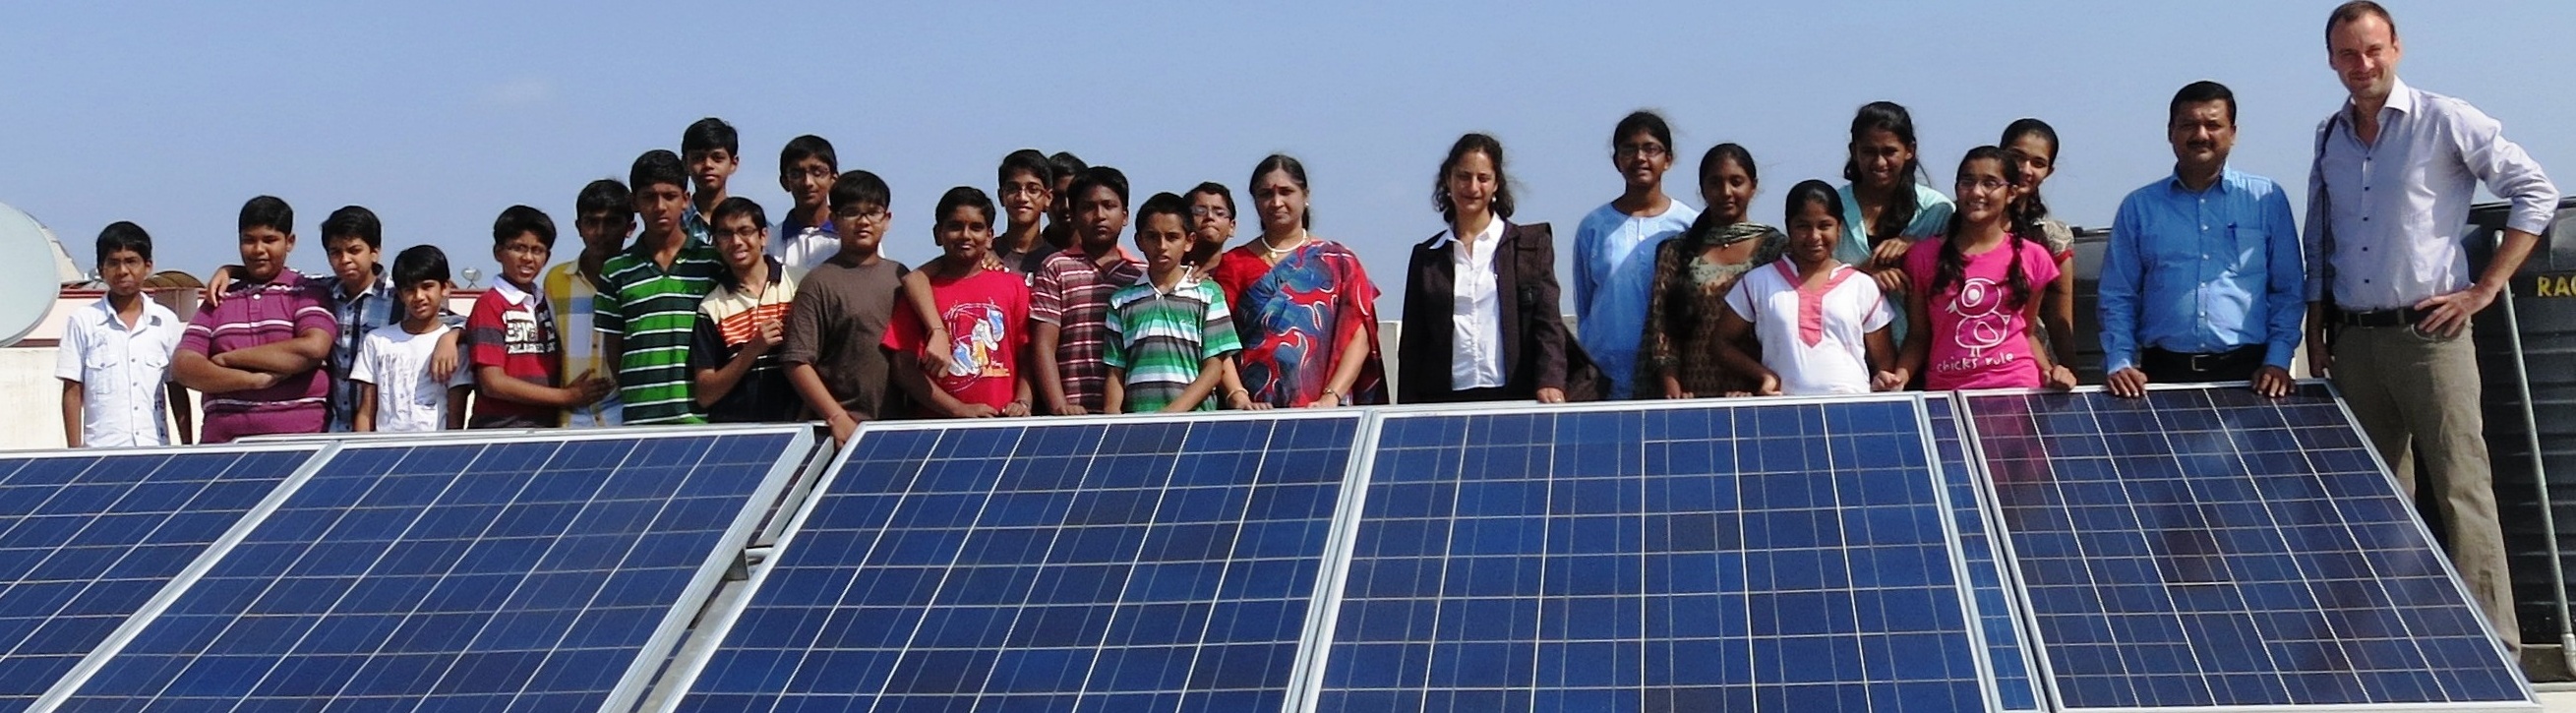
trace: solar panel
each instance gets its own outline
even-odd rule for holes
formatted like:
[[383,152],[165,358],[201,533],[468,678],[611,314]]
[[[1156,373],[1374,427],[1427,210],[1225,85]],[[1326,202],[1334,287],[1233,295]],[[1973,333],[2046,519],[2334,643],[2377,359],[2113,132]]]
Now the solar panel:
[[1816,400],[1518,408],[1383,414],[1358,529],[1340,596],[1316,711],[1991,710],[1995,706],[1938,476],[1916,396]]
[[746,541],[761,509],[812,444],[806,427],[773,427],[520,436],[491,441],[372,442],[344,447],[92,677],[65,685],[66,706],[134,711],[203,709],[564,711],[628,708]]
[[2158,389],[2135,401],[2092,391],[2065,394],[1976,394],[1963,397],[2019,571],[2056,707],[2067,710],[2334,706],[2338,709],[2425,707],[2531,709],[2532,694],[2390,477],[2326,386],[2313,384],[2282,400],[2262,399],[2240,386]]
[[0,707],[21,711],[77,667],[86,656],[169,600],[210,550],[219,550],[319,452],[319,446],[256,449],[215,447],[111,453],[74,451],[0,458]]
[[736,615],[715,625],[722,645],[683,672],[680,710],[1279,711],[1287,707],[1337,506],[1363,418],[1345,410],[1239,415],[870,426],[826,476]]
[[1956,401],[1947,393],[1924,394],[1925,406],[1939,461],[1945,494],[1955,521],[1958,540],[1986,648],[1989,668],[1994,674],[2001,711],[2039,711],[2039,694],[2032,672],[2037,668],[2025,641],[2024,619],[2019,615],[2017,589],[2003,563],[2010,561],[1990,524],[1994,521],[1979,472],[1967,457],[1966,438],[1956,415]]

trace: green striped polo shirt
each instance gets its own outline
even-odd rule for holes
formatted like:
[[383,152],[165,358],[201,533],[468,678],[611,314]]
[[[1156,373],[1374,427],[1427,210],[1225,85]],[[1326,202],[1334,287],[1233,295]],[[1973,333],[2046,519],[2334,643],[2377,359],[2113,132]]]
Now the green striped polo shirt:
[[617,357],[616,379],[623,408],[623,423],[630,425],[704,423],[693,407],[688,361],[698,305],[714,286],[716,276],[726,270],[711,247],[685,246],[666,270],[641,244],[606,260],[602,272],[610,288],[594,296],[594,327],[602,335],[622,335],[624,352]]
[[[1241,351],[1241,343],[1234,329],[1223,293],[1212,282],[1184,276],[1169,293],[1158,289],[1147,276],[1111,295],[1105,324],[1110,334],[1104,360],[1109,367],[1125,371],[1125,413],[1155,412],[1177,400],[1200,375],[1203,360]],[[1223,399],[1214,393],[1197,405],[1197,410],[1214,410]]]

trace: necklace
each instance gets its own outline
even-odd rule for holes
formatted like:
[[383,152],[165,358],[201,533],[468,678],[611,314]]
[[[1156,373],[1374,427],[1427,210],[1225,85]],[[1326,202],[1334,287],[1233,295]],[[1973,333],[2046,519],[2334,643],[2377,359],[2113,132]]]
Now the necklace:
[[1275,248],[1270,236],[1265,235],[1260,238],[1263,250],[1271,257],[1275,258],[1291,252],[1309,242],[1301,228],[1299,242],[1286,248]]

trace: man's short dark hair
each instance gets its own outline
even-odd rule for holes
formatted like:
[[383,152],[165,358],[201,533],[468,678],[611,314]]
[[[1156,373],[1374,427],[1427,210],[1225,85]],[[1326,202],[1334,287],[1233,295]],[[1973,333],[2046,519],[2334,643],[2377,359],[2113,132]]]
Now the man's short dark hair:
[[236,230],[245,232],[255,228],[269,228],[286,235],[293,235],[293,211],[288,203],[277,197],[261,195],[247,201],[241,209]]
[[361,206],[351,205],[334,210],[320,225],[320,236],[327,247],[334,240],[354,237],[360,239],[372,250],[382,250],[382,235],[380,219],[371,211]]
[[1049,158],[1052,168],[1051,175],[1053,181],[1060,182],[1070,178],[1077,178],[1090,166],[1076,155],[1065,151],[1059,151]]
[[433,245],[424,244],[407,248],[396,256],[391,271],[394,284],[401,287],[409,287],[424,281],[446,283],[451,280],[448,260],[441,249]]
[[1096,166],[1088,168],[1079,174],[1069,188],[1070,200],[1073,205],[1080,205],[1087,193],[1096,188],[1105,187],[1110,188],[1116,196],[1122,208],[1131,205],[1129,184],[1127,179],[1122,172],[1115,168],[1106,166]]
[[734,216],[748,216],[756,227],[764,229],[771,227],[764,211],[758,203],[740,196],[732,196],[721,202],[714,208],[710,223],[720,226]]
[[2169,104],[2168,119],[2169,127],[2180,116],[2180,112],[2187,106],[2214,101],[2225,103],[2228,121],[2232,125],[2237,123],[2237,104],[2232,91],[2222,84],[2213,81],[2203,80],[2186,85],[2176,93]]
[[736,157],[740,155],[738,135],[734,127],[718,118],[708,117],[694,122],[685,129],[681,144],[683,154],[721,149]]
[[2347,23],[2371,16],[2376,16],[2389,26],[2391,39],[2397,37],[2397,28],[2392,15],[2380,4],[2372,0],[2350,0],[2334,8],[2325,29],[2329,43],[2335,29]]
[[1171,215],[1180,221],[1185,231],[1189,224],[1189,209],[1187,203],[1181,196],[1162,191],[1145,200],[1133,215],[1140,234],[1150,218],[1156,215]]
[[1235,200],[1230,190],[1222,184],[1211,181],[1200,183],[1186,194],[1190,196],[1203,195],[1213,195],[1221,198],[1230,217],[1237,213]]
[[1035,177],[1037,181],[1051,191],[1054,187],[1054,166],[1046,155],[1034,149],[1021,149],[1008,154],[1002,159],[997,172],[997,184],[1006,184],[1015,173],[1028,173]]
[[853,170],[840,174],[830,193],[830,205],[836,210],[846,206],[858,206],[871,205],[881,208],[890,208],[890,190],[887,184],[877,175],[865,170]]
[[819,136],[808,134],[791,139],[782,149],[779,162],[779,168],[782,173],[790,172],[796,164],[808,158],[820,159],[832,173],[838,174],[839,170],[836,151],[829,141]]
[[934,225],[945,223],[958,208],[973,208],[979,211],[988,224],[995,219],[996,211],[995,204],[982,190],[969,186],[958,186],[950,189],[938,200],[935,210],[936,214]]
[[658,184],[672,185],[686,192],[689,186],[688,171],[678,155],[662,148],[645,152],[636,159],[631,168],[627,186],[632,191],[639,192],[647,190]]
[[623,184],[613,179],[604,178],[589,182],[576,197],[576,218],[599,213],[620,214],[632,214],[634,210],[631,191]]
[[550,217],[540,210],[526,205],[514,205],[503,210],[493,224],[492,237],[496,248],[523,234],[535,234],[545,246],[551,249],[556,241],[557,229]]
[[153,260],[152,239],[142,227],[130,221],[120,221],[107,225],[96,238],[96,253],[98,264],[105,265],[110,255],[116,252],[131,250],[147,262]]

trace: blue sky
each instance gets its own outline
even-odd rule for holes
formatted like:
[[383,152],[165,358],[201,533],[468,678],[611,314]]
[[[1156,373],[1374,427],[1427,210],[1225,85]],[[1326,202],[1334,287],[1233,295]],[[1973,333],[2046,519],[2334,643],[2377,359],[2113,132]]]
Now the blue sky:
[[[2301,201],[2312,126],[2342,100],[2320,40],[2329,2],[1641,3],[666,3],[16,3],[0,9],[1,199],[49,223],[84,267],[99,227],[134,219],[158,238],[160,267],[202,273],[233,258],[233,218],[244,199],[267,192],[291,201],[305,237],[292,264],[323,271],[313,226],[338,205],[365,204],[386,221],[387,253],[425,241],[443,246],[457,265],[491,269],[489,223],[503,207],[522,202],[549,211],[567,231],[556,257],[569,259],[572,197],[588,179],[622,175],[640,151],[675,147],[684,125],[712,114],[740,127],[745,158],[734,189],[780,212],[790,204],[775,182],[776,150],[795,134],[816,133],[835,142],[845,167],[874,170],[893,184],[896,219],[888,252],[911,263],[932,253],[928,215],[937,195],[953,184],[992,189],[994,163],[1011,149],[1067,150],[1126,171],[1142,196],[1216,179],[1240,190],[1254,162],[1275,150],[1301,156],[1312,172],[1317,233],[1356,246],[1385,291],[1400,291],[1406,248],[1443,228],[1427,197],[1442,152],[1463,131],[1491,131],[1505,143],[1524,222],[1554,222],[1562,232],[1620,189],[1607,150],[1609,128],[1628,110],[1655,107],[1674,121],[1682,155],[1667,190],[1697,204],[1689,173],[1707,146],[1730,140],[1752,149],[1764,179],[1754,218],[1776,221],[1781,194],[1804,177],[1838,179],[1847,122],[1858,104],[1886,98],[1913,108],[1928,169],[1946,179],[1958,156],[2022,115],[2050,120],[2067,143],[2046,195],[2063,220],[2103,226],[2123,194],[2169,171],[2164,105],[2178,86],[2207,77],[2233,86],[2243,108],[2236,168],[2282,179]],[[2576,4],[2394,0],[2410,84],[2475,102],[2563,180],[2576,174],[2576,93],[2553,75],[2569,67]]]

